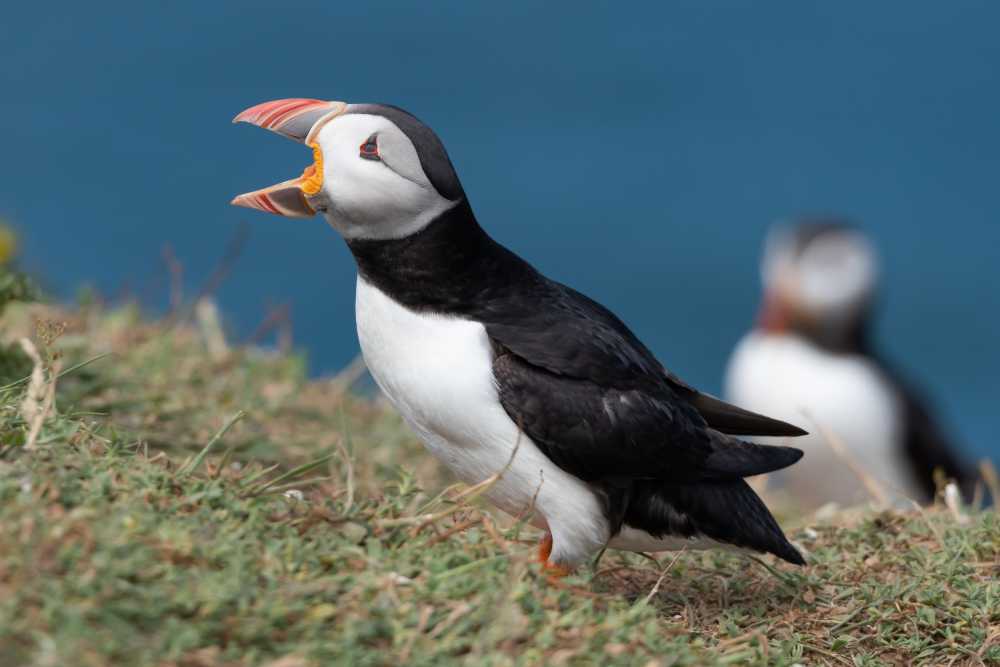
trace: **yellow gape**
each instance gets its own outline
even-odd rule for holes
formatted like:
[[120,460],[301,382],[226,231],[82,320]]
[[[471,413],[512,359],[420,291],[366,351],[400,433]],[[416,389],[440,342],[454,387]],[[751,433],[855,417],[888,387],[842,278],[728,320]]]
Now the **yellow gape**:
[[305,169],[300,179],[300,187],[303,193],[308,196],[313,196],[320,192],[323,182],[323,157],[321,149],[317,143],[309,144],[313,151],[314,163]]

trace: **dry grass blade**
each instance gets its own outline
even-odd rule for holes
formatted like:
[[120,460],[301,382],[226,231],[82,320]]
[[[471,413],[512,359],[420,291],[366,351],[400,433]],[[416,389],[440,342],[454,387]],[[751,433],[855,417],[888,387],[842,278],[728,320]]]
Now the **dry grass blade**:
[[658,592],[666,576],[682,554],[686,552],[686,546],[676,553],[670,562],[663,570],[649,593],[644,600],[644,604],[649,604]]
[[430,606],[424,606],[421,610],[417,625],[400,654],[399,661],[400,664],[407,664],[416,641],[425,631],[428,624],[434,612],[434,608]]
[[[62,378],[95,362],[113,355],[113,352],[107,352],[95,356],[67,368],[54,375],[57,380]],[[15,388],[30,382],[33,375],[29,375],[1,387],[0,392]]]
[[337,390],[346,392],[367,373],[368,369],[363,356],[359,354],[345,367],[332,378],[330,382]]
[[444,518],[460,510],[468,500],[474,499],[487,491],[498,482],[509,469],[519,451],[522,433],[519,429],[517,439],[509,459],[501,470],[482,481],[458,493],[452,500],[456,505],[440,512],[400,518],[383,520],[379,522],[379,526],[384,528],[413,525],[418,525],[417,532],[428,525]]
[[300,477],[305,474],[312,471],[331,460],[336,455],[331,453],[309,463],[304,464],[290,470],[270,480],[268,480],[252,488],[247,488],[243,493],[244,497],[255,496],[263,494],[273,487],[293,479]]
[[803,642],[803,646],[805,649],[826,657],[836,661],[836,662],[850,666],[856,664],[847,658],[822,648],[813,644]]
[[282,465],[280,463],[276,463],[263,468],[257,472],[250,475],[247,479],[242,481],[241,487],[245,490],[249,489],[256,481],[276,470]]
[[813,422],[823,439],[835,454],[861,482],[873,500],[881,507],[888,507],[890,503],[890,497],[880,483],[862,467],[847,449],[842,440],[830,429],[807,411],[802,411],[806,418]]
[[345,475],[346,497],[343,511],[346,515],[350,511],[354,504],[355,491],[354,480],[354,470],[352,461],[348,451],[339,438],[336,442],[336,446],[345,466]]
[[460,603],[452,609],[448,616],[431,631],[428,636],[431,639],[436,639],[445,633],[455,624],[458,619],[472,611],[473,607],[467,603]]
[[220,477],[223,472],[230,463],[236,448],[236,444],[233,444],[225,450],[221,459],[215,468],[212,477],[216,478]]
[[49,371],[50,378],[46,378],[45,367],[36,347],[29,339],[23,338],[18,341],[22,349],[31,360],[33,364],[33,369],[28,382],[28,386],[20,407],[22,417],[28,426],[28,434],[25,441],[24,448],[30,450],[34,449],[46,419],[53,408],[55,397],[56,378],[59,371],[57,360]]
[[195,472],[202,463],[213,448],[237,422],[241,420],[247,413],[241,410],[231,417],[221,429],[215,433],[202,450],[188,463],[178,469],[175,475],[177,477],[189,475]]
[[309,486],[315,485],[330,481],[336,478],[330,476],[322,476],[307,479],[297,480],[284,484],[271,486],[265,491],[259,495],[272,495],[303,488]]
[[250,225],[244,221],[239,224],[230,240],[224,253],[193,299],[192,306],[172,312],[165,322],[166,327],[172,327],[189,319],[193,312],[195,305],[214,294],[229,275],[242,254],[251,231]]
[[483,517],[479,515],[459,523],[440,534],[436,535],[428,541],[427,546],[432,546],[446,540],[456,534],[483,522]]

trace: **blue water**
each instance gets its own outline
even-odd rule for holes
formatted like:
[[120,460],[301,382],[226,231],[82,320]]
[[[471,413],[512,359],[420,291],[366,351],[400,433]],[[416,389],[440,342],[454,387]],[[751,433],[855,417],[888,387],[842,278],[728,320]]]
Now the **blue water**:
[[296,339],[318,373],[336,369],[355,355],[352,263],[341,241],[319,221],[290,221],[228,206],[231,195],[298,174],[310,157],[302,147],[229,120],[238,111],[259,101],[295,96],[397,103],[426,120],[444,138],[480,220],[494,235],[551,274],[614,308],[671,368],[701,387],[718,391],[728,351],[752,320],[757,298],[757,256],[763,232],[774,219],[801,212],[843,212],[866,224],[885,256],[885,300],[878,335],[892,355],[928,385],[972,452],[1000,457],[996,410],[1000,386],[997,249],[1000,245],[1000,4],[987,2],[688,2],[625,4],[340,2],[327,2],[6,3],[0,23],[0,215],[17,224],[26,238],[25,263],[67,297],[85,280],[111,296],[127,289],[158,305],[166,299],[161,249],[168,242],[183,263],[190,290],[204,279],[241,223],[248,223],[252,237],[219,296],[235,331],[244,336],[262,320],[269,304],[292,304]]

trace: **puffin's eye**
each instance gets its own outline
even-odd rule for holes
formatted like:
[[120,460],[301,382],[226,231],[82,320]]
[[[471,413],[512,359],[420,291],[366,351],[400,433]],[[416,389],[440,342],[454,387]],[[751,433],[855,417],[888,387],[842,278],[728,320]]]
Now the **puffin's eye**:
[[360,157],[364,159],[379,161],[381,161],[377,141],[377,134],[371,134],[360,147]]

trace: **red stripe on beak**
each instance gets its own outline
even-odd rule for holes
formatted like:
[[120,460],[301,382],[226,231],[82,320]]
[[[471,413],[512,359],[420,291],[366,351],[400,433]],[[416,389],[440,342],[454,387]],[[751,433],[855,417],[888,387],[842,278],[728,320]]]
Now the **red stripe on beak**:
[[325,121],[343,112],[347,107],[346,103],[303,98],[286,98],[262,103],[244,110],[233,119],[234,123],[244,122],[270,130],[305,144],[309,136],[320,128]]
[[315,215],[315,211],[309,204],[300,186],[301,179],[296,179],[251,192],[239,195],[232,200],[230,204],[288,217],[303,218],[309,218]]
[[320,107],[326,107],[330,102],[320,100],[301,98],[289,98],[265,102],[246,109],[235,117],[233,122],[246,122],[271,130],[285,118],[296,113]]
[[254,203],[262,209],[275,214],[281,214],[277,208],[270,200],[267,194],[262,193],[253,197]]

